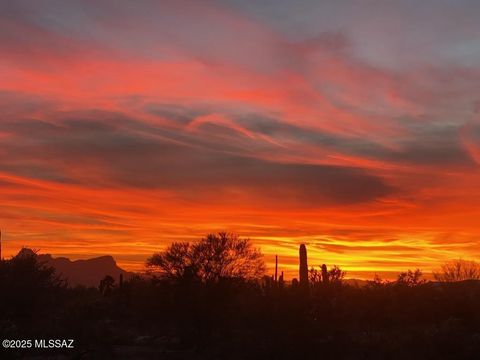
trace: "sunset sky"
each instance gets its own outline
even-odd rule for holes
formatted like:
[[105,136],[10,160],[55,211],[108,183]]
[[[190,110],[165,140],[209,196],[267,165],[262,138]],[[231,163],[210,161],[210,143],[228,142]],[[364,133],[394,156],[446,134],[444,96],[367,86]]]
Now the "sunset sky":
[[195,241],[209,232],[227,230],[252,239],[262,249],[270,269],[276,253],[288,278],[296,276],[299,243],[307,244],[310,265],[336,264],[347,270],[349,277],[370,278],[377,272],[388,278],[402,270],[419,267],[427,273],[451,258],[480,259],[480,1],[457,0],[243,1],[192,1],[72,0],[14,1],[0,0],[0,227],[3,232],[3,257],[15,254],[23,245],[76,260],[110,253],[124,269],[141,270],[147,257],[174,241]]

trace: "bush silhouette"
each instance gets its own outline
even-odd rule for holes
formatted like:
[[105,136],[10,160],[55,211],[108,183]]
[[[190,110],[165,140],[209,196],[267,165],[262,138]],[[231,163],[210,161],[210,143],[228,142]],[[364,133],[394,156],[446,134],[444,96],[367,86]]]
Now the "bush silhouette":
[[442,265],[440,271],[434,273],[434,277],[437,281],[446,282],[451,282],[469,280],[480,280],[480,265],[474,261],[468,261],[461,259],[456,259],[458,260],[453,260]]
[[422,279],[423,275],[422,271],[419,269],[417,269],[413,271],[409,269],[408,271],[400,273],[398,276],[397,281],[396,283],[400,285],[412,286],[416,286],[425,283],[425,279]]

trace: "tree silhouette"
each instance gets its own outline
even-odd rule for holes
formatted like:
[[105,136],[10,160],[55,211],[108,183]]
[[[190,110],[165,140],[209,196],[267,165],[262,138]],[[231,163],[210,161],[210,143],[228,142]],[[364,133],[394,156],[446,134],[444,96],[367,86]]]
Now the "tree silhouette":
[[182,279],[191,274],[196,274],[198,270],[197,267],[197,262],[193,255],[194,250],[192,245],[186,242],[174,242],[165,251],[153,254],[150,258],[147,259],[147,267],[154,270],[159,269],[164,277],[175,280]]
[[474,261],[468,261],[461,259],[456,259],[458,260],[453,260],[442,265],[440,271],[433,273],[434,277],[437,281],[446,282],[451,282],[467,280],[480,280],[480,265]]
[[13,316],[26,317],[31,316],[40,310],[44,311],[47,307],[51,305],[59,295],[66,288],[66,283],[60,277],[55,274],[55,269],[39,261],[36,252],[30,249],[22,248],[17,255],[8,260],[4,260],[0,262],[0,287],[2,295],[0,298],[0,307],[3,312],[2,316]]
[[147,260],[147,266],[151,269],[158,269],[167,278],[179,280],[194,277],[206,282],[217,282],[222,279],[230,278],[247,279],[252,279],[261,277],[265,271],[265,265],[263,260],[263,256],[260,250],[253,247],[249,239],[241,239],[237,235],[225,232],[221,232],[217,234],[209,234],[199,242],[194,244],[184,243],[172,243],[165,251],[155,254]]

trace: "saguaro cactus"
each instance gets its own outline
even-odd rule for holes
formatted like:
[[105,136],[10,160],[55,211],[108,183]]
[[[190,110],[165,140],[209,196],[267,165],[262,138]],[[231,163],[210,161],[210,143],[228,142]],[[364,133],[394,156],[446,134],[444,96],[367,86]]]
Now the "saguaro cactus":
[[278,280],[278,255],[276,255],[275,258],[275,277],[274,279],[276,284]]
[[322,275],[322,280],[324,283],[328,283],[329,281],[329,274],[327,268],[327,267],[324,263],[321,267]]
[[307,256],[307,252],[305,244],[301,244],[299,250],[299,258],[300,262],[299,267],[299,271],[300,285],[303,286],[308,286],[308,273]]

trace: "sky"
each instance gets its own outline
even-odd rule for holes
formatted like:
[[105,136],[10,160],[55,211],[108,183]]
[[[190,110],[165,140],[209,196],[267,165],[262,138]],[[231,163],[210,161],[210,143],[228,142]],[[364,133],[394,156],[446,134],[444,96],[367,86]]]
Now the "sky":
[[0,227],[3,233],[3,257],[13,255],[23,246],[76,260],[110,253],[125,270],[142,270],[147,257],[176,241],[196,241],[208,233],[226,230],[251,239],[263,251],[270,272],[276,253],[287,279],[297,275],[299,243],[307,244],[310,266],[338,264],[352,277],[370,278],[376,273],[389,279],[402,270],[420,268],[426,273],[438,268],[442,262],[456,258],[480,260],[480,33],[480,2],[455,0],[394,1],[382,0],[314,1],[261,0],[194,1],[70,0],[14,1],[0,0]]

